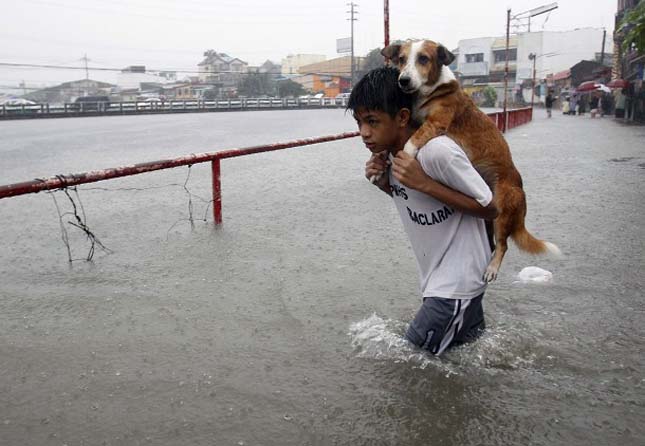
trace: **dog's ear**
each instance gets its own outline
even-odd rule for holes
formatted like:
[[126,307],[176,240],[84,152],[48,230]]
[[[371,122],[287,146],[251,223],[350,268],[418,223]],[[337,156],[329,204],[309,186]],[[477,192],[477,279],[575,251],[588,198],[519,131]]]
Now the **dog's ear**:
[[392,60],[395,64],[398,63],[398,56],[401,48],[401,44],[390,44],[381,51],[381,54],[386,58]]
[[438,61],[443,65],[449,66],[455,59],[455,57],[453,53],[452,53],[448,50],[443,45],[439,45],[437,51],[438,57]]

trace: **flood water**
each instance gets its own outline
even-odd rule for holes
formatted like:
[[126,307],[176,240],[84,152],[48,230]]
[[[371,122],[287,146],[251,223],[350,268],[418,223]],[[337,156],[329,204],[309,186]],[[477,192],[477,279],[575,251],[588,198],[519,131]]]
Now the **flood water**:
[[[367,152],[358,138],[222,161],[223,227],[212,224],[210,166],[204,164],[80,186],[70,194],[91,231],[110,252],[97,248],[92,261],[69,261],[60,225],[65,226],[73,259],[85,258],[91,245],[83,233],[67,222],[76,222],[70,200],[62,191],[0,199],[0,445],[564,445],[642,445],[645,440],[645,391],[644,230],[645,128],[618,124],[611,119],[559,116],[547,121],[540,111],[533,122],[507,133],[517,167],[523,176],[528,202],[527,227],[536,235],[557,244],[565,255],[557,259],[527,256],[512,246],[484,300],[488,330],[479,342],[451,351],[438,360],[410,348],[400,337],[420,304],[415,262],[392,202],[362,178]],[[0,122],[0,184],[210,151],[354,131],[354,121],[340,109],[88,118]],[[526,266],[538,266],[553,273],[552,281],[536,284],[519,283],[516,275]],[[190,196],[195,227],[188,222]]]

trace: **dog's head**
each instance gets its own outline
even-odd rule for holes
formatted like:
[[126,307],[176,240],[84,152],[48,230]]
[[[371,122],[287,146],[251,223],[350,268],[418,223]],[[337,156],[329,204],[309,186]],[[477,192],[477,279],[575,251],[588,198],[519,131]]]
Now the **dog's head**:
[[408,93],[416,92],[424,86],[434,86],[439,80],[444,66],[450,65],[456,57],[442,45],[428,40],[421,41],[411,41],[401,44],[392,44],[383,49],[381,53],[384,57],[388,58],[400,69],[399,84],[402,90]]

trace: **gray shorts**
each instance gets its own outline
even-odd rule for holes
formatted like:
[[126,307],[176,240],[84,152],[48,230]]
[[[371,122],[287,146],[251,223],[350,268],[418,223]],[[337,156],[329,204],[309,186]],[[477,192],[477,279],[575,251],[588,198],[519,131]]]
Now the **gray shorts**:
[[407,329],[406,338],[416,346],[429,351],[435,355],[439,355],[446,349],[453,346],[469,342],[479,337],[485,328],[484,316],[482,303],[483,294],[471,299],[450,299],[434,297],[425,297],[421,307]]

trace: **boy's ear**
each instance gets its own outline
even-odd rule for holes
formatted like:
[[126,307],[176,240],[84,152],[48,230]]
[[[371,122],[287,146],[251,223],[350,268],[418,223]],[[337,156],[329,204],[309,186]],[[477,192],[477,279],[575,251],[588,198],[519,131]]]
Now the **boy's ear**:
[[398,122],[401,128],[402,127],[407,127],[411,122],[411,110],[407,108],[401,108],[397,113]]

